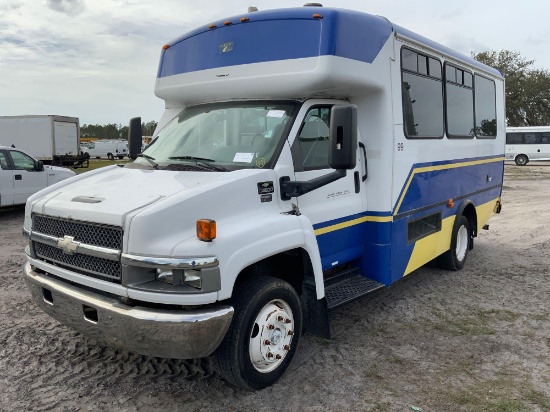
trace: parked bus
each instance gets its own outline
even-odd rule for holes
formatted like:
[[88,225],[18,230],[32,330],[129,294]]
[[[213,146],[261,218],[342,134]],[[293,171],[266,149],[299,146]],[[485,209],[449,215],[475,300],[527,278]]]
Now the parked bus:
[[132,163],[94,170],[29,199],[23,227],[30,239],[24,275],[35,302],[53,317],[94,338],[146,355],[173,358],[196,358],[215,354],[222,377],[235,386],[257,390],[275,383],[289,367],[303,331],[330,338],[329,311],[382,287],[390,285],[434,259],[445,269],[461,270],[477,237],[492,215],[500,210],[505,140],[504,79],[498,71],[377,16],[348,10],[312,6],[247,13],[204,24],[163,47],[154,93],[167,104],[151,142],[138,157],[142,142],[140,118],[132,119],[129,132]]
[[506,160],[513,160],[517,165],[522,166],[526,165],[531,160],[550,160],[550,126],[533,126],[531,127],[510,127],[506,128]]

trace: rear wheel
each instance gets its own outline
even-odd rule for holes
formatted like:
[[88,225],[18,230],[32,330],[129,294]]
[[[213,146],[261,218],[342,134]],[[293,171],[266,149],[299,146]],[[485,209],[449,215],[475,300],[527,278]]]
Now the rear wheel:
[[232,302],[235,312],[231,325],[216,353],[220,373],[231,385],[250,390],[258,390],[274,384],[284,373],[290,364],[296,351],[302,327],[302,314],[299,297],[291,285],[282,280],[270,277],[261,277],[245,281],[236,288]]
[[108,153],[107,156],[109,160],[114,160],[114,157],[112,153]]
[[526,165],[529,161],[528,157],[526,155],[522,154],[521,154],[517,156],[516,155],[515,162],[518,166],[522,166]]
[[456,271],[462,269],[465,263],[468,254],[471,235],[471,231],[468,219],[464,215],[460,215],[460,217],[457,217],[459,223],[454,226],[451,239],[451,248],[438,258],[438,263],[442,268]]

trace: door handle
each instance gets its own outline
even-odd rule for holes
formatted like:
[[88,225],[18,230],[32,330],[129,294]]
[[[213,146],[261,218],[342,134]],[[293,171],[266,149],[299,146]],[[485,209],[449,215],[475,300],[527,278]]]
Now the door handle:
[[14,176],[15,181],[16,180],[22,180],[22,175],[18,175],[20,174]]
[[365,173],[362,177],[362,182],[364,182],[367,178],[368,174],[367,167],[367,162],[366,149],[365,145],[361,142],[359,142],[359,146],[362,150],[363,151],[364,159]]

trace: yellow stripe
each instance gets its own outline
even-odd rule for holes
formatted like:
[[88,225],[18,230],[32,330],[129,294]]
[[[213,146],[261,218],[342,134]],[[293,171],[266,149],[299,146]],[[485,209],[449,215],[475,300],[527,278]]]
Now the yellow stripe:
[[318,229],[314,231],[315,235],[317,236],[338,230],[359,224],[370,221],[371,222],[391,222],[393,218],[390,216],[366,216],[364,217],[358,218],[348,221],[333,225]]
[[443,170],[469,166],[489,163],[496,162],[504,161],[506,159],[503,157],[497,157],[499,158],[485,159],[465,162],[452,164],[448,164],[435,166],[430,166],[414,169],[409,178],[401,195],[394,214],[397,214],[403,201],[406,194],[414,176],[419,173]]
[[[450,249],[452,232],[456,216],[452,215],[442,220],[442,226],[441,231],[435,233],[416,241],[407,266],[404,276],[410,273]],[[478,227],[477,226],[478,233],[494,213],[494,209],[497,201],[501,201],[499,197],[476,207]]]

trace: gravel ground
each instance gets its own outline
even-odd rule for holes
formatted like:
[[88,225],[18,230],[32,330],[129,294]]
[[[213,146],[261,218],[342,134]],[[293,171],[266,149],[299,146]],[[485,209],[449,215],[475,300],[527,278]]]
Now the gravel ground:
[[90,410],[273,411],[409,411],[413,410],[434,411],[550,411],[550,281],[550,213],[545,206],[550,198],[550,164],[531,163],[524,167],[506,165],[502,213],[491,220],[490,230],[481,232],[464,270],[452,273],[432,267],[421,268],[392,286],[332,313],[332,341],[305,334],[290,371],[273,387],[254,393],[235,389],[224,382],[215,370],[211,359],[185,361],[150,358],[102,346],[61,325],[38,310],[31,301],[21,276],[25,240],[21,234],[23,208],[0,210],[0,411],[38,410]]

